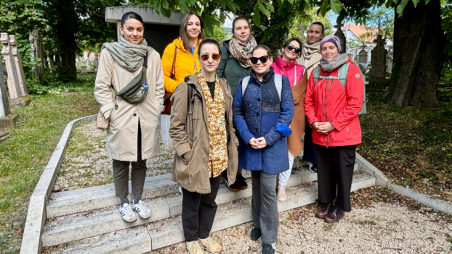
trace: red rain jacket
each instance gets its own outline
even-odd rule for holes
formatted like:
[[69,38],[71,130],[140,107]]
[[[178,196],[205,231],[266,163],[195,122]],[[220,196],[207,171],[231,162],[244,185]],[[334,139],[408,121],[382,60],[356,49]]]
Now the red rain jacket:
[[[306,96],[304,105],[309,124],[316,122],[330,122],[335,128],[326,135],[318,132],[314,128],[312,133],[313,143],[328,147],[354,145],[361,143],[362,135],[358,115],[362,107],[364,92],[364,84],[362,76],[358,66],[352,62],[350,57],[347,62],[349,65],[346,84],[344,87],[338,79],[326,79],[318,78],[316,84],[314,84],[313,70],[308,81]],[[329,73],[325,71],[320,67],[321,71],[320,76],[338,76],[338,71],[339,67]]]

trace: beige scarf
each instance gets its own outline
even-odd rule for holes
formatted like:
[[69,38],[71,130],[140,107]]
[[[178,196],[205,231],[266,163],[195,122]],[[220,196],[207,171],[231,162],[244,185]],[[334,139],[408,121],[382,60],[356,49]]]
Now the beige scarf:
[[219,81],[218,77],[216,77],[214,95],[214,101],[212,98],[209,87],[200,70],[197,74],[206,103],[208,126],[210,144],[209,155],[209,163],[208,168],[209,172],[209,176],[218,177],[228,166],[227,134],[226,129],[225,109],[226,109],[224,96]]
[[308,42],[304,42],[303,44],[302,53],[302,57],[306,60],[310,60],[313,54],[319,52],[320,54],[320,42],[317,42],[313,44],[308,44]]
[[253,48],[257,46],[257,43],[254,37],[250,35],[250,36],[247,43],[245,44],[233,36],[229,43],[229,49],[234,58],[238,61],[242,68],[247,68],[251,66],[250,64],[249,55],[251,52]]

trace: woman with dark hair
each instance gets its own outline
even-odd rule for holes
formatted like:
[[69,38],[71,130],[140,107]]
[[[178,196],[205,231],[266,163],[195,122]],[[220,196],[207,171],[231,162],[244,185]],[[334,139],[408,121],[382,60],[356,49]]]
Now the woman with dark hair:
[[232,98],[229,87],[224,79],[218,77],[215,72],[221,57],[220,47],[217,41],[210,39],[206,39],[199,44],[198,59],[201,64],[201,70],[193,75],[186,77],[172,96],[173,109],[171,114],[170,135],[173,140],[173,144],[176,151],[173,170],[173,178],[182,188],[182,221],[184,234],[189,254],[203,254],[199,242],[209,251],[213,253],[221,253],[222,247],[209,236],[217,209],[215,201],[221,180],[220,174],[228,169],[228,181],[234,183],[237,165],[237,150],[238,142],[233,126]]
[[[101,105],[101,111],[104,117],[110,121],[107,129],[106,144],[107,156],[113,159],[113,171],[116,196],[120,198],[120,214],[125,221],[132,222],[136,220],[135,210],[141,218],[146,219],[152,215],[145,202],[141,200],[146,173],[146,160],[159,153],[159,116],[162,109],[164,91],[163,82],[163,73],[159,55],[157,51],[147,45],[147,41],[143,38],[144,30],[144,24],[142,18],[134,12],[128,12],[123,15],[121,22],[120,31],[122,35],[117,42],[103,44],[95,84],[94,94],[96,99]],[[138,99],[131,100],[122,94],[123,88],[132,86],[142,92]],[[131,176],[133,197],[133,203],[129,206],[128,191],[129,168],[132,164]]]
[[345,211],[351,211],[350,195],[355,159],[355,153],[356,145],[361,143],[361,129],[358,116],[362,106],[364,91],[364,83],[359,67],[345,54],[338,54],[341,50],[340,41],[336,36],[330,35],[323,38],[320,43],[321,55],[320,65],[314,69],[309,79],[305,102],[305,109],[308,120],[313,129],[312,136],[316,151],[318,171],[319,201],[325,205],[315,215],[328,223],[337,222],[343,217]]
[[291,89],[288,78],[280,74],[276,74],[271,66],[272,60],[270,49],[266,46],[260,45],[252,50],[250,60],[252,68],[250,75],[240,80],[234,99],[234,122],[240,135],[239,166],[246,170],[251,170],[252,184],[252,212],[254,227],[250,235],[251,239],[255,241],[262,237],[262,254],[275,254],[275,245],[279,223],[275,184],[276,176],[289,168],[287,144],[286,136],[290,134],[289,126],[292,120],[294,107]]
[[284,202],[287,198],[287,194],[285,188],[290,177],[295,156],[297,156],[302,150],[302,144],[301,140],[305,128],[304,99],[306,90],[307,76],[305,75],[305,67],[302,65],[296,64],[296,59],[300,57],[301,51],[301,41],[297,38],[291,38],[282,46],[282,55],[279,55],[276,61],[272,65],[276,74],[280,74],[288,77],[292,91],[294,102],[294,116],[291,125],[292,133],[288,138],[288,148],[289,168],[285,171],[279,174],[277,199]]
[[196,72],[201,68],[198,60],[197,53],[199,44],[204,38],[203,29],[204,31],[204,24],[200,16],[194,12],[188,12],[183,19],[180,28],[180,36],[177,38],[165,48],[162,58],[162,63],[164,75],[165,86],[165,90],[170,93],[174,93],[178,85],[183,81],[185,76],[188,76]]
[[[250,24],[245,16],[238,16],[233,20],[232,27],[232,33],[233,31],[232,39],[224,41],[221,49],[222,53],[222,57],[219,65],[217,69],[217,75],[222,78],[225,78],[231,89],[231,92],[234,97],[237,88],[239,79],[249,75],[252,68],[249,59],[251,50],[257,45],[255,38],[251,34]],[[244,178],[241,173],[242,169],[240,167],[237,171],[237,181],[234,183],[228,183],[226,177],[224,177],[229,190],[236,192],[246,189],[248,186]]]

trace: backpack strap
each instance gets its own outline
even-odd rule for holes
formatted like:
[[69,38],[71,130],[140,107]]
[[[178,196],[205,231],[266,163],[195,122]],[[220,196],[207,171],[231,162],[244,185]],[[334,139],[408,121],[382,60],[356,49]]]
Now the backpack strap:
[[[319,78],[329,80],[339,80],[342,86],[346,87],[346,82],[348,73],[349,63],[347,63],[339,67],[338,74],[338,76],[337,77],[333,76],[318,76],[317,78]],[[313,75],[316,75],[316,72],[317,68],[319,68],[319,75],[320,73],[320,67],[317,67],[316,68]],[[314,82],[318,81],[317,80],[316,77],[314,76]]]
[[275,85],[280,101],[281,101],[282,85],[282,75],[280,74],[273,74],[275,75],[274,79],[275,83]]
[[315,85],[320,75],[321,71],[320,67],[318,65],[314,70],[313,77],[314,81],[314,85]]
[[[280,100],[281,100],[282,86],[282,75],[280,74],[274,74],[274,76],[275,86]],[[250,78],[250,76],[247,76],[242,79],[242,99],[244,98],[245,94]]]
[[242,80],[242,99],[244,99],[245,93],[246,90],[250,79],[250,76],[249,75],[245,77]]

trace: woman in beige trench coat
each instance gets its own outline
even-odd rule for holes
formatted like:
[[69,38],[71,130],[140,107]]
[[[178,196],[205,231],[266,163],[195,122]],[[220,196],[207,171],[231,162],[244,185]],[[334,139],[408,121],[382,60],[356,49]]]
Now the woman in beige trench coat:
[[[148,46],[146,41],[143,37],[144,31],[144,22],[138,14],[131,12],[123,14],[120,29],[122,36],[118,42],[103,44],[95,85],[95,98],[101,105],[101,111],[105,118],[109,119],[110,123],[107,130],[106,145],[107,156],[113,159],[113,171],[116,196],[120,198],[121,204],[119,210],[122,218],[129,223],[137,219],[135,212],[143,219],[149,218],[152,214],[145,202],[141,200],[146,173],[146,160],[159,152],[159,118],[163,105],[164,85],[163,72],[158,52]],[[112,97],[113,89],[117,92],[123,88],[136,76],[140,74],[147,55],[147,61],[146,82],[148,86],[146,98],[141,102],[136,104],[130,104],[117,96]],[[131,178],[132,182],[133,202],[129,206],[128,193],[129,165],[132,165]]]

